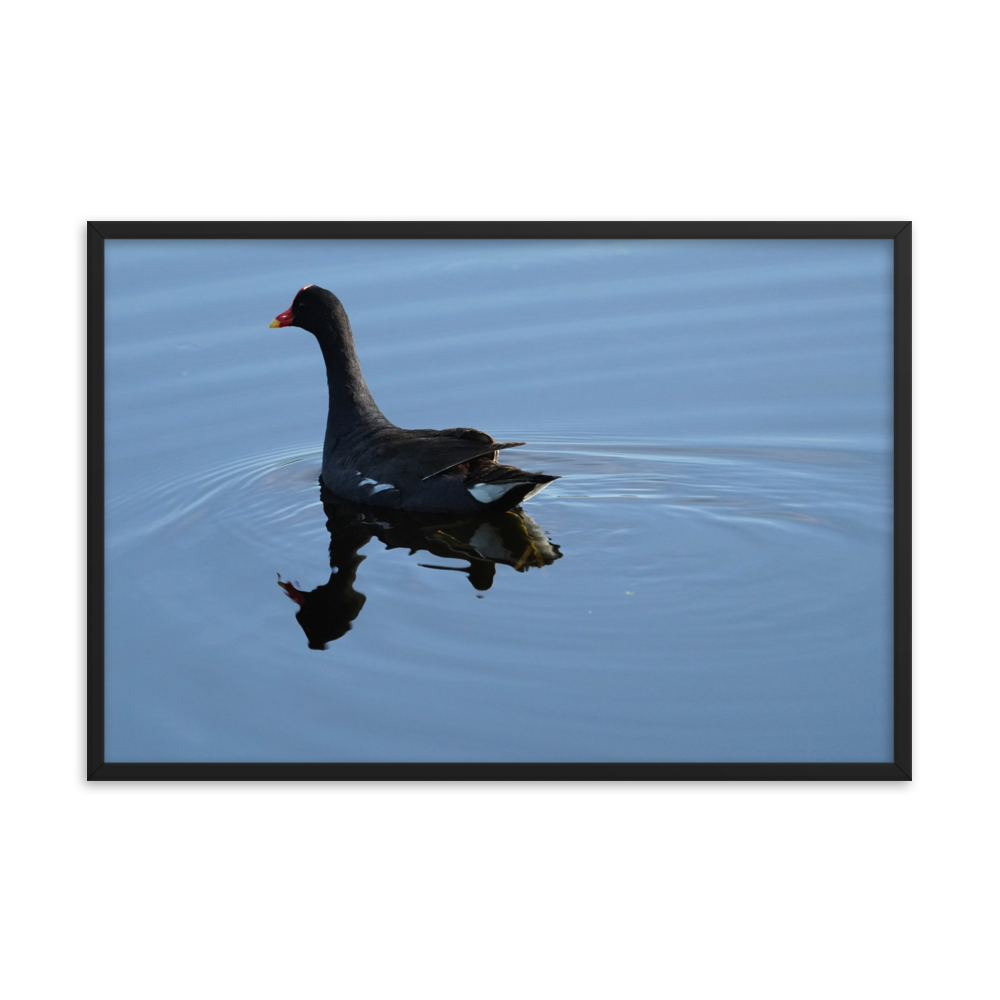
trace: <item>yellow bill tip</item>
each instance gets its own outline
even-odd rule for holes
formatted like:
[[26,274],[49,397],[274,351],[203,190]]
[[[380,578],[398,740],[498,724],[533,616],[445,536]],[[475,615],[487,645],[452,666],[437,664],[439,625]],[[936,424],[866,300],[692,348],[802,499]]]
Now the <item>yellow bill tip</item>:
[[280,327],[280,324],[277,319],[273,319],[269,325],[269,328],[276,328]]

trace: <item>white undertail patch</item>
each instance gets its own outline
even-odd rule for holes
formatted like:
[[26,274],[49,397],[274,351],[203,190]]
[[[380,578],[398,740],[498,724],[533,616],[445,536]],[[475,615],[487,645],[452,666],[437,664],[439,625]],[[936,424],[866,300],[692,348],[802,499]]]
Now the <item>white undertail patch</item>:
[[500,498],[511,489],[517,486],[526,485],[522,482],[516,483],[486,484],[478,484],[467,489],[474,498],[483,503],[490,503]]
[[535,486],[531,491],[527,493],[523,499],[526,500],[534,496],[540,492],[547,487],[551,483],[543,483]]

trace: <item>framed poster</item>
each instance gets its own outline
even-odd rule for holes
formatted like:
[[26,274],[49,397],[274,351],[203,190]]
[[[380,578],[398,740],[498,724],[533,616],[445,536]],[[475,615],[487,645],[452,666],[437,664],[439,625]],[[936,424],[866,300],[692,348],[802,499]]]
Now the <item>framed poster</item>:
[[911,775],[910,445],[911,225],[900,223],[94,223],[88,229],[89,423],[89,779],[908,780]]

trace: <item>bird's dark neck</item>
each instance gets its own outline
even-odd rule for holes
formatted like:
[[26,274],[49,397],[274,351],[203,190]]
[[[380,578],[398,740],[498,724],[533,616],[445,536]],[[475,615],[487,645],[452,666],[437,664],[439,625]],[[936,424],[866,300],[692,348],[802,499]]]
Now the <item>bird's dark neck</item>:
[[336,446],[337,440],[347,434],[383,426],[389,423],[377,406],[364,379],[355,350],[352,331],[344,313],[341,317],[334,317],[330,324],[314,334],[317,338],[326,364],[329,392],[329,406],[324,455]]

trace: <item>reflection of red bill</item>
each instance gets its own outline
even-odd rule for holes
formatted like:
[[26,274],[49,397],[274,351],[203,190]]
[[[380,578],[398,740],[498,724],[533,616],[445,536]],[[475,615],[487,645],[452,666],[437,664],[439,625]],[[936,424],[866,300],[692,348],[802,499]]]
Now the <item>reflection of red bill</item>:
[[[279,577],[278,585],[284,589],[288,597],[301,607],[307,595],[296,588],[293,583],[281,581]],[[276,321],[271,325],[280,325]]]

